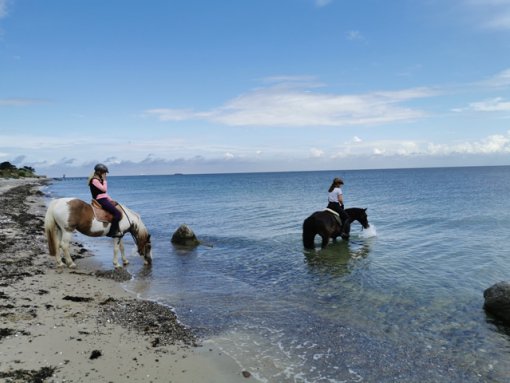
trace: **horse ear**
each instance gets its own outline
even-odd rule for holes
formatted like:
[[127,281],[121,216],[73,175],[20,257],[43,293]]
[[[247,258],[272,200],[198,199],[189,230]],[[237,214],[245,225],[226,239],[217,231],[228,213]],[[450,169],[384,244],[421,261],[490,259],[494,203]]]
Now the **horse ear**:
[[366,212],[367,208],[362,209]]

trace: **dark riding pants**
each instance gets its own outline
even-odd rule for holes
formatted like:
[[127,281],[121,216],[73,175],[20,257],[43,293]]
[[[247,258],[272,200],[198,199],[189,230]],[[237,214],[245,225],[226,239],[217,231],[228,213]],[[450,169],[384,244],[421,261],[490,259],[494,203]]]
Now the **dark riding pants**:
[[119,229],[119,222],[121,218],[121,214],[120,212],[109,199],[105,198],[102,198],[97,200],[102,207],[113,215],[112,223],[110,231],[110,233],[114,233],[118,231]]
[[335,202],[329,202],[327,208],[328,208],[338,213],[342,222],[342,233],[350,233],[350,219],[348,215],[340,204],[341,203]]

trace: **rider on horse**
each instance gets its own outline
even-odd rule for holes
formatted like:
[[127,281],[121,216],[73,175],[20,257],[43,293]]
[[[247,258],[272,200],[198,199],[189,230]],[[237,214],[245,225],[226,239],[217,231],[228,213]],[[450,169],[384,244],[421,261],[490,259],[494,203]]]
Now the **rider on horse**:
[[99,163],[94,168],[94,174],[89,179],[89,185],[93,200],[94,199],[107,211],[113,215],[111,226],[107,236],[114,237],[122,237],[122,234],[119,230],[119,222],[122,217],[121,213],[115,206],[116,203],[111,199],[107,192],[107,184],[106,175],[108,172],[106,165]]
[[342,230],[341,237],[345,239],[349,237],[350,227],[350,221],[349,217],[345,211],[344,212],[343,193],[341,187],[344,184],[342,178],[334,178],[334,179],[328,191],[328,204],[327,208],[332,210],[338,213],[341,220]]

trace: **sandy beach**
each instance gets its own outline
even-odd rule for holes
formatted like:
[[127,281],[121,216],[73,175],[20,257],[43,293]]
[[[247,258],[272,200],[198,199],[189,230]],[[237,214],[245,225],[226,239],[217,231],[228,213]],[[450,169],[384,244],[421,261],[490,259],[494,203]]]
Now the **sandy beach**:
[[131,277],[126,270],[98,270],[93,255],[79,243],[73,242],[72,255],[77,265],[76,269],[57,270],[54,259],[48,255],[43,228],[43,222],[46,206],[44,195],[40,190],[46,179],[0,179],[0,382],[244,382],[255,381],[250,373],[241,369],[235,362],[215,348],[197,338],[193,331],[180,323],[171,309],[152,302],[139,300],[123,290],[120,282]]

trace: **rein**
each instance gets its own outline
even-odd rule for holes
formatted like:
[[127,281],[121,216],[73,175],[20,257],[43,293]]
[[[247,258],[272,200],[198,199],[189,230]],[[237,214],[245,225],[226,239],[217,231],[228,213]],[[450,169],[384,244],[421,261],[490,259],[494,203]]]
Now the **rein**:
[[118,204],[126,217],[130,225],[128,230],[132,237],[132,238],[138,248],[138,241],[137,237],[133,234],[132,230],[134,226],[123,206],[120,204]]

